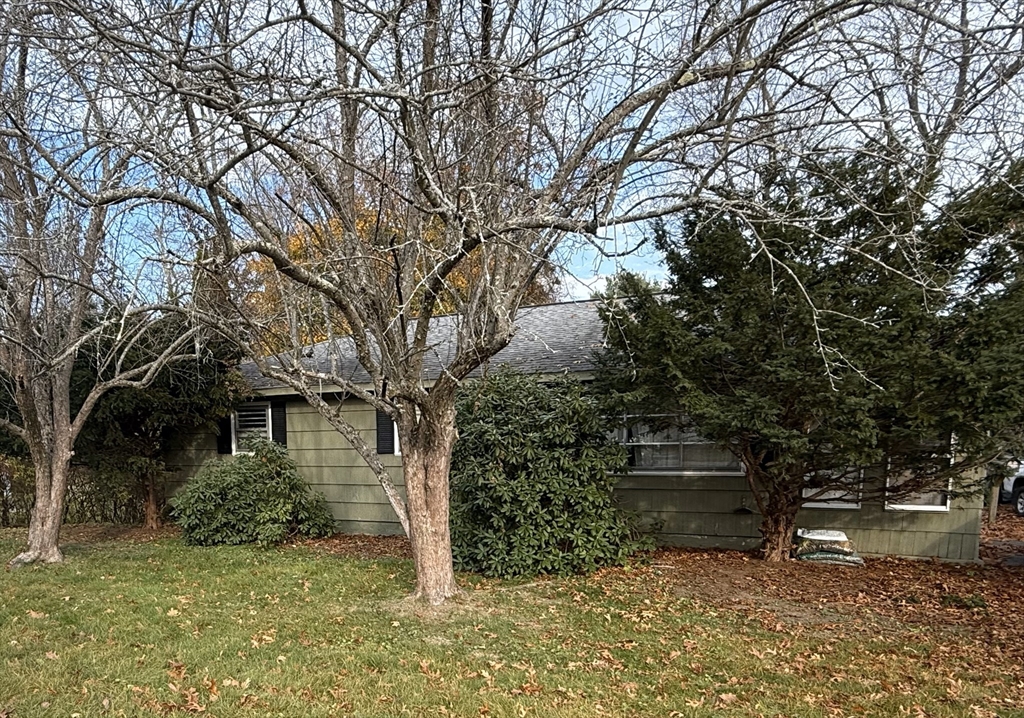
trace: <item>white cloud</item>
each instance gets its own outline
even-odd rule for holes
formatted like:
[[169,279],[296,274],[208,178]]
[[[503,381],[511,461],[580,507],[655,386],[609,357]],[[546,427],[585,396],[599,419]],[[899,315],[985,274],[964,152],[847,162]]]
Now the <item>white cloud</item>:
[[562,289],[565,299],[573,301],[587,300],[591,299],[593,294],[604,290],[613,275],[609,274],[596,274],[589,277],[579,277],[566,273]]

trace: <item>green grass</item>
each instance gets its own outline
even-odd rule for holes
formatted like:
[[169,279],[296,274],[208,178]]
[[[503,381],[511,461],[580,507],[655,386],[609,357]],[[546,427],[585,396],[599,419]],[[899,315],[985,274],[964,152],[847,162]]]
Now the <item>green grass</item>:
[[[126,716],[202,712],[212,716],[848,716],[1022,716],[1008,681],[987,681],[992,667],[944,656],[928,630],[837,633],[820,629],[765,629],[759,621],[677,597],[672,578],[653,567],[608,571],[596,577],[519,583],[482,581],[465,576],[466,594],[448,606],[433,610],[404,600],[412,584],[411,564],[401,560],[361,560],[316,554],[309,549],[192,548],[170,538],[146,543],[112,542],[67,545],[65,564],[0,573],[0,716]],[[0,530],[0,553],[13,556],[24,534]]]

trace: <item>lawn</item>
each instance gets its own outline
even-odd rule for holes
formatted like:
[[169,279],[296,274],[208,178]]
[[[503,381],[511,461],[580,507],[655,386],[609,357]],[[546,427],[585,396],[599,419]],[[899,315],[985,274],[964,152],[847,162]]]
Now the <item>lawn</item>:
[[[398,541],[342,540],[276,549],[186,547],[173,535],[74,529],[67,531],[66,564],[0,573],[0,716],[118,716],[202,713],[213,716],[1024,716],[1020,631],[1000,632],[994,613],[1017,600],[1018,613],[1006,619],[1021,623],[1020,600],[1007,596],[1007,586],[1024,587],[1024,572],[875,560],[865,571],[819,566],[768,567],[738,553],[658,552],[643,565],[577,578],[514,583],[463,577],[465,595],[444,608],[432,609],[403,600],[412,583],[411,566]],[[14,555],[24,533],[0,530],[0,553]]]

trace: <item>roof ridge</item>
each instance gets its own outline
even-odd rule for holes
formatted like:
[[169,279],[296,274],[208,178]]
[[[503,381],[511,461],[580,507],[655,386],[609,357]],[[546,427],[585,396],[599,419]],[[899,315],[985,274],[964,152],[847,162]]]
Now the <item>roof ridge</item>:
[[[593,354],[604,345],[603,326],[598,315],[599,300],[575,300],[523,307],[516,315],[516,331],[509,344],[488,360],[492,366],[507,363],[527,373],[541,373],[590,371],[593,367]],[[327,370],[328,353],[334,357],[329,361],[339,376],[348,376],[358,383],[370,381],[365,369],[360,366],[353,347],[354,341],[350,334],[303,346],[301,362],[311,368]],[[455,351],[456,315],[441,315],[432,319],[429,339],[432,348],[425,360],[423,377],[434,378],[445,367]],[[276,383],[261,377],[254,364],[242,364],[243,372],[254,389],[271,388]],[[331,352],[332,341],[338,350]],[[470,375],[476,375],[480,369],[475,369]]]
[[[577,299],[521,306],[517,312],[517,317],[520,312],[548,307],[573,305],[578,306],[597,303],[602,300],[595,298],[582,300]],[[313,349],[316,347],[341,339],[349,339],[352,335],[341,335],[330,339],[326,339],[302,346],[301,350]],[[460,315],[456,312],[445,314],[433,315],[430,320],[443,319]],[[409,318],[409,322],[417,322],[419,318]]]

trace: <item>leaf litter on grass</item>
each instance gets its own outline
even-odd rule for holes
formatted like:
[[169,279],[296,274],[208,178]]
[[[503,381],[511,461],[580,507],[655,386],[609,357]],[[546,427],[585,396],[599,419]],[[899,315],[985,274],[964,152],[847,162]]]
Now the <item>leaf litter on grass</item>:
[[[100,701],[110,699],[110,714],[203,712],[224,717],[265,713],[320,715],[472,715],[618,716],[905,715],[1020,715],[1019,662],[1000,645],[985,646],[978,622],[995,607],[1013,609],[1005,590],[1020,573],[874,559],[861,573],[843,572],[841,582],[816,567],[766,565],[742,553],[668,550],[655,553],[645,565],[603,570],[591,576],[517,583],[462,578],[467,593],[442,613],[427,611],[400,598],[412,587],[409,565],[396,558],[401,541],[356,540],[272,551],[189,549],[172,540],[84,550],[65,566],[33,572],[27,586],[6,581],[3,611],[19,619],[7,629],[38,635],[9,660],[0,691],[19,690],[18,717],[63,713],[106,714]],[[153,622],[154,603],[166,614],[169,600],[183,612],[173,621]],[[979,597],[986,603],[944,601],[943,596]],[[48,614],[46,619],[31,619],[28,610]],[[58,658],[40,662],[44,648]],[[75,600],[62,601],[74,583]],[[191,596],[187,606],[173,597]]]

